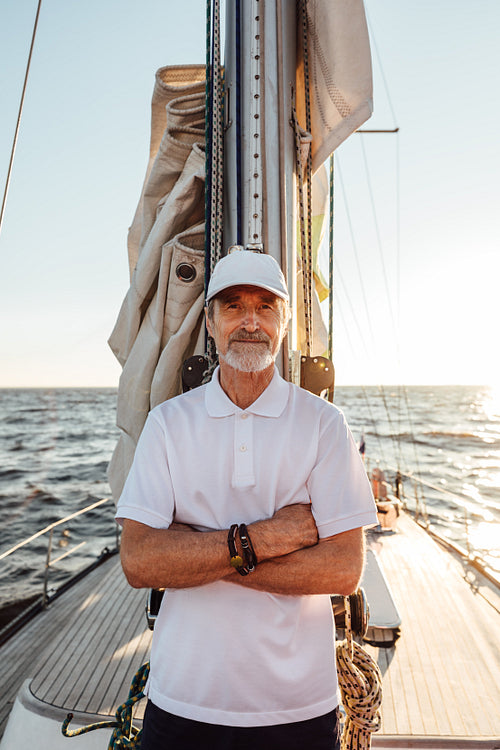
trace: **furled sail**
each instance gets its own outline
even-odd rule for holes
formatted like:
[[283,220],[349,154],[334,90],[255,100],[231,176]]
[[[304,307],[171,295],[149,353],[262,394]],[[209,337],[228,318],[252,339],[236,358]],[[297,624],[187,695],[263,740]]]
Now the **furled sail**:
[[110,484],[115,498],[119,496],[132,461],[136,445],[150,408],[181,392],[180,373],[183,360],[197,352],[204,353],[204,332],[200,329],[204,299],[204,190],[205,168],[204,148],[205,68],[200,66],[162,68],[157,72],[152,101],[152,119],[149,163],[138,207],[129,233],[128,244],[131,282],[109,342],[110,346],[123,368],[118,391],[117,424],[122,433],[116,446],[108,472]]

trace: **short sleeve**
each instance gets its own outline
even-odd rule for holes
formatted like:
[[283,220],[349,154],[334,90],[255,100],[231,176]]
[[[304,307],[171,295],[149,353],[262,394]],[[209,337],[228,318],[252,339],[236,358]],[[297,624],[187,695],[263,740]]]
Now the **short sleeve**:
[[126,518],[143,523],[154,528],[167,528],[172,522],[174,514],[175,502],[167,455],[164,428],[153,413],[150,413],[143,429],[136,448],[134,459],[117,506],[115,518],[119,524]]
[[309,478],[307,485],[312,504],[312,510],[318,529],[319,537],[324,538],[356,528],[377,524],[376,509],[369,481],[360,455],[342,412],[336,410],[327,418],[325,427],[320,431],[317,460]]

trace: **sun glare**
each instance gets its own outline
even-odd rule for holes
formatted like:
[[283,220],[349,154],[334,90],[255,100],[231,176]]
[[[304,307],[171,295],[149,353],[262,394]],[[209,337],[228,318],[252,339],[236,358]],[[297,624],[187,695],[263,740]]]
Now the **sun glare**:
[[500,527],[498,523],[485,521],[478,524],[470,533],[470,542],[473,549],[482,550],[489,552],[495,551],[498,546],[498,540],[500,531]]
[[484,401],[483,407],[486,416],[488,420],[493,421],[500,420],[500,384],[493,385],[490,385],[489,392]]

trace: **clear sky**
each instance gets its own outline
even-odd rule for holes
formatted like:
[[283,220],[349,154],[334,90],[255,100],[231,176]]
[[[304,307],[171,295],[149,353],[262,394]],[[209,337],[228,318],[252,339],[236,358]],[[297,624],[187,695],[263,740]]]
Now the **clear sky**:
[[[500,68],[497,49],[500,12],[499,0],[367,0],[366,6],[374,43],[375,113],[367,128],[400,128],[399,135],[355,135],[339,149],[336,173],[336,258],[335,361],[339,383],[485,383],[500,386],[500,350],[497,331],[500,290],[500,215],[499,204],[500,140],[497,135],[500,110]],[[142,185],[148,152],[150,101],[156,68],[165,65],[205,61],[205,0],[44,0],[0,245],[0,386],[117,386],[120,369],[106,343],[128,285],[126,238]],[[0,174],[3,190],[37,0],[0,0],[0,73],[2,104],[0,127]]]

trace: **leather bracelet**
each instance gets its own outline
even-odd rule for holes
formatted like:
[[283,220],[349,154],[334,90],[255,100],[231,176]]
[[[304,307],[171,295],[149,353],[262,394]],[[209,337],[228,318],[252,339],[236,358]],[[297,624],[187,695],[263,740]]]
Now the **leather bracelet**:
[[246,576],[250,572],[244,565],[243,558],[238,553],[236,545],[236,535],[238,532],[238,524],[232,524],[228,532],[228,546],[230,558],[230,565],[235,568],[240,575]]
[[248,572],[253,572],[257,564],[257,559],[252,542],[246,525],[242,523],[239,527],[239,536],[242,545]]

